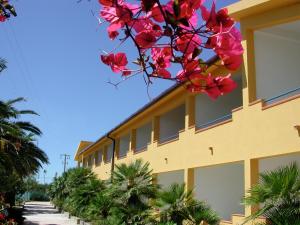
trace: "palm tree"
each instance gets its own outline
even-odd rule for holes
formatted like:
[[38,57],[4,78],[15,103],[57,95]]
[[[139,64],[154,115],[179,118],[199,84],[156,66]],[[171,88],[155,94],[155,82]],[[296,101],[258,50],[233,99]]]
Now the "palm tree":
[[96,222],[97,221],[102,224],[107,225],[111,223],[109,221],[111,213],[111,210],[114,204],[110,190],[106,188],[100,192],[98,192],[94,198],[92,200],[90,205],[87,210],[87,218],[92,221]]
[[156,204],[159,208],[161,218],[162,222],[173,222],[174,224],[181,225],[186,221],[189,224],[199,225],[202,221],[212,225],[218,224],[219,218],[215,212],[208,206],[203,202],[198,201],[193,198],[193,192],[185,190],[185,184],[178,184],[174,183],[169,188],[162,191],[158,193],[158,199],[156,200]]
[[[22,181],[26,176],[36,173],[42,165],[48,163],[48,157],[34,142],[36,137],[41,135],[42,133],[39,128],[38,128],[29,122],[19,121],[20,116],[27,114],[36,115],[38,114],[31,110],[19,110],[14,107],[14,104],[25,100],[22,98],[18,98],[7,101],[0,101],[0,174],[1,178],[0,187],[7,187],[7,185],[3,185],[2,182],[8,182],[10,179]],[[18,185],[11,182],[9,188],[0,190],[7,196],[11,196],[7,200],[12,204],[14,203],[14,199]],[[0,59],[0,73],[5,67],[5,62]]]
[[11,100],[7,101],[0,101],[0,140],[1,144],[0,146],[0,150],[2,150],[6,147],[13,146],[17,151],[20,146],[20,141],[24,141],[28,142],[33,141],[35,136],[40,136],[42,133],[39,128],[30,123],[31,122],[17,121],[20,116],[29,114],[34,115],[38,115],[37,113],[31,110],[17,110],[14,106],[14,104],[20,102],[25,101],[24,97]]
[[260,175],[260,179],[258,184],[253,187],[248,191],[248,195],[243,199],[243,203],[248,206],[254,206],[259,205],[262,207],[252,215],[248,217],[246,221],[247,221],[263,216],[267,218],[271,224],[278,225],[300,225],[300,172],[298,167],[296,163],[292,163],[291,165],[284,167],[279,168],[273,171],[265,172]]
[[188,213],[189,217],[188,219],[191,223],[197,225],[202,223],[200,222],[205,222],[206,224],[215,225],[219,224],[220,218],[215,211],[210,208],[205,202],[201,201],[194,200],[190,202],[187,208]]
[[1,141],[0,150],[0,166],[7,168],[13,168],[17,173],[23,177],[36,172],[41,167],[43,163],[48,163],[48,159],[46,154],[34,143],[34,138],[41,135],[42,133],[39,128],[38,128],[29,122],[17,121],[17,120],[21,115],[28,114],[36,115],[38,114],[31,110],[17,110],[14,106],[14,104],[25,100],[22,98],[19,98],[11,100],[5,102],[0,100],[0,143]]
[[[53,203],[61,209],[69,209],[74,210],[75,213],[78,208],[78,212],[81,206],[76,206],[72,204],[76,201],[82,201],[79,198],[85,196],[88,200],[92,199],[86,194],[96,194],[92,189],[95,188],[98,190],[103,187],[103,183],[97,180],[96,175],[88,168],[78,167],[80,168],[72,168],[65,172],[59,177],[54,179],[48,190],[48,194]],[[75,199],[73,203],[71,197],[80,188],[86,189],[85,191],[89,190],[89,193],[84,193],[80,190],[76,195],[79,199]],[[84,186],[89,184],[91,186]],[[90,184],[89,182],[93,180]]]
[[157,192],[157,186],[153,183],[152,172],[149,168],[149,163],[143,163],[142,160],[137,160],[128,165],[124,164],[116,165],[116,168],[113,174],[114,177],[113,182],[111,189],[113,190],[115,201],[116,206],[114,208],[114,212],[117,218],[121,218],[122,222],[127,225],[128,224],[144,224],[149,217],[150,213],[149,211],[151,207],[150,204],[150,199],[155,199]]
[[94,199],[97,197],[98,193],[101,193],[104,189],[104,183],[96,178],[94,178],[87,180],[87,183],[76,188],[74,192],[72,192],[68,198],[68,203],[69,212],[74,213],[74,215],[78,216],[82,218],[87,219],[88,215],[87,211]]

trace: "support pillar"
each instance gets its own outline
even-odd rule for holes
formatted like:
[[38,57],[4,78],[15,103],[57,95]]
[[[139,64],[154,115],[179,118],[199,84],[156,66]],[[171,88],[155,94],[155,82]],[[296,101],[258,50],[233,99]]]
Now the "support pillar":
[[[259,163],[258,159],[248,159],[244,161],[244,171],[245,189],[245,193],[247,196],[247,191],[256,184],[258,183],[259,179]],[[245,207],[245,215],[248,216],[258,210],[258,206],[253,206],[249,207]]]
[[185,103],[185,130],[187,130],[192,127],[195,126],[195,95],[190,95],[186,98]]
[[[253,30],[242,28],[241,33],[242,31],[242,36],[244,37],[242,41],[242,45],[244,49],[243,58],[243,62],[244,62],[242,70],[243,76],[243,105],[244,107],[248,107],[249,103],[254,102],[256,99],[256,76],[255,72],[254,41],[254,34]],[[243,27],[243,25],[240,26]]]
[[130,148],[130,153],[134,153],[135,152],[136,144],[136,129],[132,129],[134,130],[131,130],[130,141],[130,146],[129,150]]
[[188,168],[184,170],[184,180],[186,191],[192,191],[194,188],[194,168]]
[[155,116],[154,118],[153,116],[152,122],[152,126],[151,139],[151,143],[158,142],[159,140],[159,128],[160,130],[159,124],[160,126],[159,120],[160,120],[159,116]]

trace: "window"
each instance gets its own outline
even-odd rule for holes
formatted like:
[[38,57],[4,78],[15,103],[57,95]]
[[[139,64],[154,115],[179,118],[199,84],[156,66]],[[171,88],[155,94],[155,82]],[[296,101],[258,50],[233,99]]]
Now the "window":
[[147,144],[151,142],[152,123],[148,123],[143,126],[138,128],[136,131],[136,144],[135,153],[143,151],[147,149]]
[[119,145],[119,149],[118,158],[121,158],[126,157],[127,153],[128,153],[130,141],[130,135],[128,134],[123,136],[120,139]]
[[256,93],[257,99],[263,99],[268,105],[300,93],[299,65],[298,67],[300,55],[300,20],[294,22],[278,25],[271,27],[258,30],[254,32],[254,42],[256,78]]
[[97,151],[96,150],[95,157],[95,162],[96,166],[99,166],[102,162],[102,149]]
[[159,142],[161,143],[174,139],[178,138],[179,134],[179,131],[184,130],[185,126],[185,105],[182,105],[166,113],[160,117],[160,125],[159,138]]
[[113,145],[111,144],[107,147],[106,152],[105,163],[110,163],[112,161],[113,153]]

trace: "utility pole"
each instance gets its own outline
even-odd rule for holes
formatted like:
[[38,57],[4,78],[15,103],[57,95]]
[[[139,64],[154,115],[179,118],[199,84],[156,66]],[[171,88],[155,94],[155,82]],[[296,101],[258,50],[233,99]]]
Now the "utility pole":
[[46,183],[45,178],[45,176],[47,172],[44,168],[44,172],[43,170],[44,174],[44,185]]
[[66,171],[67,160],[70,159],[70,155],[66,154],[61,154],[61,158],[63,158],[64,172]]

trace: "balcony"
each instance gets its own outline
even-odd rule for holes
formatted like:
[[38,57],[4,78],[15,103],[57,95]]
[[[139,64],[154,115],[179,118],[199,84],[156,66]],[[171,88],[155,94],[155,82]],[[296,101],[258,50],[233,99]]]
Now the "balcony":
[[300,94],[300,87],[298,88],[296,88],[280,94],[271,98],[267,99],[264,100],[264,105],[268,106],[271,105],[275,104],[276,103],[281,102],[294,96],[299,96]]
[[111,163],[113,155],[113,146],[111,143],[110,145],[106,147],[105,154],[105,158],[104,156],[105,160],[105,164],[110,163]]
[[151,139],[152,125],[151,123],[146,123],[146,124],[136,129],[136,141],[135,146],[134,153],[138,153],[144,151],[148,150],[147,149],[148,144],[151,143]]
[[102,155],[102,149],[95,152],[95,165],[98,166],[102,163],[102,157],[103,153]]
[[233,79],[237,82],[238,87],[232,92],[226,95],[222,96],[215,100],[210,99],[209,97],[203,94],[196,95],[196,111],[195,116],[196,126],[196,130],[200,131],[217,125],[222,124],[227,121],[231,121],[232,117],[232,110],[242,106],[242,80],[241,75],[237,74],[233,75]]
[[161,144],[176,140],[179,138],[179,133],[184,130],[185,124],[185,105],[182,105],[168,112],[161,116],[160,115],[160,120],[159,139],[158,143]]
[[130,135],[128,134],[126,135],[125,135],[121,137],[120,136],[119,148],[118,155],[118,159],[124,158],[126,157],[129,150],[130,139]]
[[255,31],[254,36],[255,63],[256,75],[256,98],[264,100],[264,105],[268,106],[282,101],[300,93],[300,89],[299,66],[298,66],[300,55],[300,20],[293,22],[279,25]]

